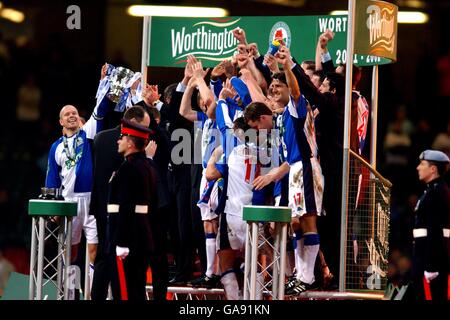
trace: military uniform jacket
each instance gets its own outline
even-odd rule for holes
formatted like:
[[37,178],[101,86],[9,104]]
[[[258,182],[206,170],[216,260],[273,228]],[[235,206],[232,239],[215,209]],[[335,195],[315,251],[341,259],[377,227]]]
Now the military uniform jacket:
[[413,267],[415,276],[422,277],[424,271],[433,272],[437,271],[444,275],[449,272],[449,257],[448,246],[449,236],[450,192],[448,187],[442,178],[438,178],[428,183],[426,189],[423,194],[419,199],[415,211],[415,223],[413,232],[414,240],[414,263]]
[[117,171],[114,172],[110,180],[110,187],[108,207],[107,252],[114,252],[116,246],[125,247],[130,248],[130,254],[135,253],[141,254],[153,251],[154,247],[153,239],[149,219],[149,215],[156,212],[157,205],[156,188],[156,171],[151,165],[143,152],[139,152],[128,155]]

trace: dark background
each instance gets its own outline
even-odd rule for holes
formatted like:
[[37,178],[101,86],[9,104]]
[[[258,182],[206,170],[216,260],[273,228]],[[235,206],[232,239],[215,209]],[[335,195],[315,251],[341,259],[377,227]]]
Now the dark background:
[[[37,197],[44,184],[47,156],[51,143],[62,134],[58,119],[59,109],[67,103],[78,107],[81,115],[88,116],[93,107],[102,64],[108,62],[140,71],[142,18],[128,16],[125,9],[131,4],[158,4],[152,1],[137,2],[122,0],[80,1],[20,0],[16,1],[1,1],[4,7],[11,7],[25,12],[26,20],[18,25],[0,17],[0,101],[1,112],[0,141],[0,249],[9,254],[18,271],[27,273],[30,241],[31,221],[27,214],[28,199]],[[398,32],[397,64],[380,66],[377,159],[377,169],[393,182],[391,220],[391,250],[409,251],[409,230],[415,202],[423,187],[418,183],[415,169],[418,155],[423,149],[430,148],[437,134],[446,131],[449,118],[450,84],[450,64],[449,25],[450,1],[435,1],[426,1],[425,8],[417,9],[404,6],[405,1],[393,1],[403,10],[420,10],[428,13],[430,17],[428,24],[416,25],[399,24]],[[201,5],[227,8],[231,16],[267,15],[273,16],[292,15],[325,15],[334,10],[346,10],[348,1],[286,0],[273,1],[231,0],[224,1],[161,1],[160,4]],[[18,93],[20,88],[32,75],[35,85],[41,93],[38,120],[26,122],[17,117]],[[413,129],[398,132],[410,140],[409,145],[384,147],[384,142],[389,126],[394,120],[399,108],[406,110],[406,117]],[[149,83],[159,85],[161,91],[166,85],[180,80],[182,69],[152,68]],[[75,4],[81,8],[81,30],[70,30],[66,28],[67,6]],[[370,101],[371,68],[365,68],[361,91]],[[407,127],[404,120],[398,120],[400,128]],[[391,160],[400,158],[400,163]]]

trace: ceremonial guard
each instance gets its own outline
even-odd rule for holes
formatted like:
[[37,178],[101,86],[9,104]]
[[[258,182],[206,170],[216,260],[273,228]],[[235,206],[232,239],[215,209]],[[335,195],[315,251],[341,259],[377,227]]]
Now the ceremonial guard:
[[118,142],[118,152],[126,158],[116,172],[114,172],[110,180],[110,187],[108,208],[108,230],[107,241],[108,250],[115,250],[117,256],[118,274],[121,290],[121,296],[123,300],[146,300],[146,273],[149,262],[149,258],[153,253],[155,249],[149,216],[156,211],[157,206],[156,187],[156,172],[146,157],[145,150],[151,130],[127,120],[122,120],[121,131]]
[[417,168],[419,179],[427,184],[423,194],[419,199],[415,211],[415,222],[413,232],[414,241],[413,262],[413,276],[415,295],[419,300],[448,300],[449,258],[449,245],[448,247],[450,228],[449,224],[450,204],[450,192],[448,187],[443,178],[448,166],[449,160],[448,156],[443,152],[434,150],[426,150],[419,156],[420,162]]

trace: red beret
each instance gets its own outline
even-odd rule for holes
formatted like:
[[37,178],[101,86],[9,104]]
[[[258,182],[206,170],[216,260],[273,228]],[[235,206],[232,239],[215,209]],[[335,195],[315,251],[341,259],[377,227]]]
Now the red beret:
[[134,122],[125,119],[121,119],[121,134],[135,137],[144,139],[148,139],[151,132],[151,130]]

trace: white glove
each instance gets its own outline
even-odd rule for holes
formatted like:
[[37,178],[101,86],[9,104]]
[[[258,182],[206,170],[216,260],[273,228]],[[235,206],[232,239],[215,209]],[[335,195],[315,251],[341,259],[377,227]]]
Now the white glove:
[[116,255],[122,259],[124,259],[128,256],[129,252],[129,248],[125,247],[116,246]]
[[424,271],[424,276],[428,284],[429,283],[439,275],[439,272],[430,272]]

